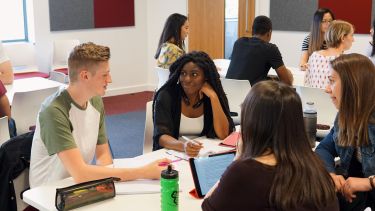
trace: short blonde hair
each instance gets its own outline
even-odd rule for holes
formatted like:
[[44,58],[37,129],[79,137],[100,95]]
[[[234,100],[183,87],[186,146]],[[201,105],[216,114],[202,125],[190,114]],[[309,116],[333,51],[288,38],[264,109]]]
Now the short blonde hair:
[[68,60],[69,78],[71,82],[75,82],[80,71],[80,69],[85,68],[89,71],[91,71],[94,75],[96,70],[96,69],[92,67],[96,65],[99,63],[104,61],[108,61],[110,58],[110,51],[109,47],[105,46],[97,45],[91,42],[87,42],[79,45],[74,48],[70,54]]
[[325,40],[327,44],[327,47],[336,48],[341,44],[341,39],[345,36],[349,35],[353,30],[354,32],[354,28],[352,24],[348,22],[340,20],[334,20],[330,25],[326,33],[325,34]]

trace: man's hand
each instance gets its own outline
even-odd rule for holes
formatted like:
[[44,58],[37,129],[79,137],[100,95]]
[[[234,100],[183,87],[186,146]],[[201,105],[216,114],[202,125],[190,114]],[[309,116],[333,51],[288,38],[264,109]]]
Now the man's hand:
[[[166,169],[167,168],[167,164],[166,166],[165,163],[169,163],[172,161],[166,158],[162,158],[164,159],[159,159],[148,164],[142,167],[142,168],[144,172],[144,178],[149,179],[160,179],[161,173],[161,171]],[[160,164],[163,163],[163,165]]]

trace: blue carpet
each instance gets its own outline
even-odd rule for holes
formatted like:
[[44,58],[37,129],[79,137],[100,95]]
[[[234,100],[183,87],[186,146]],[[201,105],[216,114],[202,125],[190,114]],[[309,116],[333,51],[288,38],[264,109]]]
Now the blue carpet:
[[110,143],[114,158],[128,158],[137,156],[142,154],[143,150],[144,127],[145,123],[145,111],[138,111],[136,112],[130,112],[122,114],[106,116],[106,123],[107,135]]

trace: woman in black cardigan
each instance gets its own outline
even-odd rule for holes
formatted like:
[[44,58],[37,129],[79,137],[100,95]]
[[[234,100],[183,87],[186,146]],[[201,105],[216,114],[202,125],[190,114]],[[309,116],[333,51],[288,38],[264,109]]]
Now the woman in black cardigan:
[[[224,139],[233,131],[234,127],[233,121],[230,116],[228,101],[223,90],[216,67],[210,57],[205,52],[191,52],[181,57],[172,64],[170,68],[170,78],[155,94],[153,105],[153,119],[154,123],[153,150],[165,148],[186,152],[191,157],[197,156],[202,146],[199,142],[187,141],[185,142],[178,140],[179,136],[184,135],[191,135],[206,136],[209,138],[215,138]],[[193,128],[191,131],[185,133],[187,126]]]

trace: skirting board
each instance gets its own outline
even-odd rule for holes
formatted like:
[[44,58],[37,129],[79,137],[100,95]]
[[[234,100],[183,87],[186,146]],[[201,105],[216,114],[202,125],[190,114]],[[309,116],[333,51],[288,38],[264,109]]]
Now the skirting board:
[[119,95],[126,94],[141,92],[146,91],[155,91],[157,84],[143,84],[145,85],[130,86],[117,88],[111,89],[107,89],[105,96],[106,97]]

